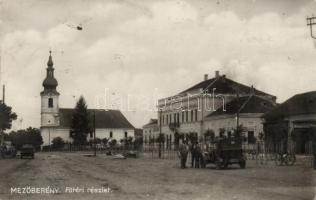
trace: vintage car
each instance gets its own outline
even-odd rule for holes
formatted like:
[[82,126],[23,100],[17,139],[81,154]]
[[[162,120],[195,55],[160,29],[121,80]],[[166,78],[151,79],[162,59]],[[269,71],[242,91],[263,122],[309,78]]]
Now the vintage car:
[[227,168],[229,166],[227,165],[237,164],[242,168],[246,168],[246,162],[245,158],[243,154],[242,146],[242,142],[241,138],[232,137],[229,137],[225,138],[220,138],[215,141],[212,146],[208,148],[208,149],[203,155],[205,164],[209,164],[210,163],[215,164],[215,165],[217,169]]
[[13,143],[5,142],[4,143],[2,146],[0,146],[1,157],[4,158],[14,158],[16,156],[17,152],[15,148],[12,144]]
[[25,157],[29,157],[33,159],[34,159],[35,149],[33,145],[29,144],[26,144],[22,145],[22,146],[20,150],[20,155],[21,159]]

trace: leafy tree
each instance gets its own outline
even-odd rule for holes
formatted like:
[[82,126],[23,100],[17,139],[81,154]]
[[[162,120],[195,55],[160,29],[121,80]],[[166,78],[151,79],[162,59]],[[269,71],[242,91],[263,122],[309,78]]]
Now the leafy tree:
[[43,140],[39,129],[30,127],[29,128],[10,132],[9,136],[9,140],[19,149],[23,144],[32,144],[38,150],[43,143]]
[[104,145],[106,145],[107,144],[109,140],[106,138],[104,138],[101,140]]
[[52,142],[52,148],[55,149],[59,149],[63,148],[65,144],[64,140],[60,137],[57,137],[53,139]]
[[[101,144],[102,140],[100,138],[96,137],[95,140],[96,145],[97,144]],[[93,140],[92,140],[93,142],[95,141]]]
[[17,119],[17,117],[16,113],[12,112],[12,108],[8,106],[4,103],[0,102],[0,126],[1,144],[3,141],[5,136],[4,135],[3,131],[7,129],[10,129],[12,125],[12,121]]
[[5,131],[3,130],[10,129],[12,125],[12,121],[17,119],[17,117],[16,113],[12,112],[12,108],[8,106],[4,103],[0,103],[0,130]]
[[113,139],[109,141],[109,144],[111,148],[115,146],[117,144],[117,140],[115,139]]
[[214,142],[215,138],[215,134],[214,130],[210,129],[209,129],[205,132],[204,137],[205,135],[205,141],[207,141]]
[[89,122],[89,114],[87,108],[86,102],[82,96],[81,96],[78,101],[75,108],[72,118],[72,122],[71,126],[70,135],[73,139],[75,145],[82,145],[87,144],[87,137],[90,132],[91,134],[92,129]]
[[156,139],[156,143],[161,143],[159,142],[164,143],[165,143],[165,135],[163,134],[159,134],[157,138]]

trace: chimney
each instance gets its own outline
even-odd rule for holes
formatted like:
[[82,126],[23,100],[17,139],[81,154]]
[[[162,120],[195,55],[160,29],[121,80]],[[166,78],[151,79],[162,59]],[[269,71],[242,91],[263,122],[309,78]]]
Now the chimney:
[[208,80],[208,74],[204,74],[204,81]]
[[220,75],[219,71],[215,71],[215,78],[218,78]]
[[253,85],[251,85],[250,93],[251,95],[255,95],[255,87],[254,89]]

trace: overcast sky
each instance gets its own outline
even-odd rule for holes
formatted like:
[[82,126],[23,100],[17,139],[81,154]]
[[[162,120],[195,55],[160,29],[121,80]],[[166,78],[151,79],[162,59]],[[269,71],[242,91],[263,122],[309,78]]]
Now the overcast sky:
[[[124,111],[125,115],[134,126],[141,127],[152,117],[156,117],[156,112],[146,109],[154,107],[155,99],[175,94],[184,90],[203,79],[203,74],[207,73],[213,78],[215,69],[230,78],[245,84],[252,85],[259,89],[277,96],[279,103],[298,93],[316,90],[316,50],[315,45],[309,34],[309,29],[306,25],[306,17],[316,13],[316,2],[309,0],[224,0],[178,0],[174,1],[146,0],[128,0],[105,1],[75,0],[71,1],[59,0],[52,1],[44,0],[0,0],[0,18],[1,84],[6,84],[6,101],[20,117],[14,128],[25,128],[29,126],[40,127],[40,93],[43,89],[42,82],[45,77],[49,50],[51,47],[55,70],[55,76],[60,84],[57,89],[60,93],[60,107],[73,107],[81,94],[86,98],[89,108],[104,108],[110,104],[114,106],[125,105],[129,94],[132,111]],[[80,24],[84,28],[80,31],[75,28]],[[101,101],[107,92],[107,102]]]

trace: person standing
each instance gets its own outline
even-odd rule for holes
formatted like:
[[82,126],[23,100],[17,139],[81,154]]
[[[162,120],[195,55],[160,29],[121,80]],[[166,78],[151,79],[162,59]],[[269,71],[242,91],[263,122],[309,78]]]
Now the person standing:
[[188,152],[188,147],[186,143],[182,141],[181,142],[179,148],[179,154],[181,167],[182,169],[186,168],[186,164]]
[[190,150],[191,154],[191,168],[195,167],[194,166],[195,161],[196,157],[196,144],[193,142],[192,142]]
[[200,168],[200,161],[201,157],[200,159],[202,152],[200,146],[199,147],[198,143],[196,143],[196,147],[195,158],[195,168]]

